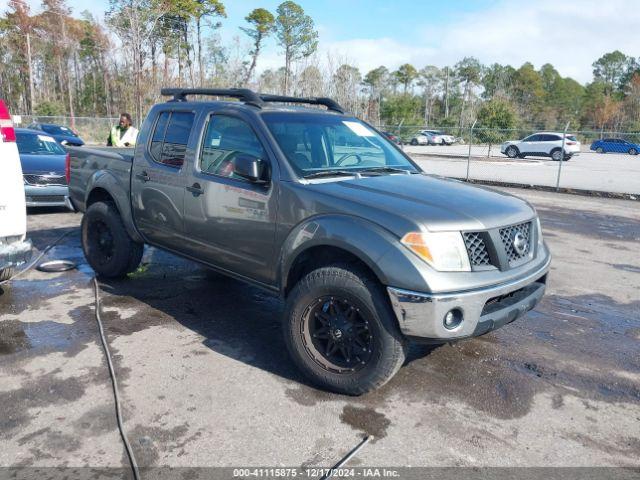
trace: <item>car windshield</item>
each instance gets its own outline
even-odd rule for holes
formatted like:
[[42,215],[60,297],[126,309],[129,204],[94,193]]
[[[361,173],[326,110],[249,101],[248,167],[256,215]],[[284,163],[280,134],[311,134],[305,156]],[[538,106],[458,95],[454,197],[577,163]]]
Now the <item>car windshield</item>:
[[33,133],[16,132],[16,139],[18,150],[20,154],[53,155],[63,155],[67,152],[50,136]]
[[52,125],[42,125],[41,127],[43,131],[53,135],[66,135],[75,136],[74,132],[69,128],[64,126]]
[[318,174],[335,172],[339,174],[369,170],[385,173],[392,173],[396,170],[412,172],[419,172],[418,168],[393,146],[391,142],[356,118],[325,114],[294,112],[264,112],[262,117],[292,166],[298,175],[303,177]]

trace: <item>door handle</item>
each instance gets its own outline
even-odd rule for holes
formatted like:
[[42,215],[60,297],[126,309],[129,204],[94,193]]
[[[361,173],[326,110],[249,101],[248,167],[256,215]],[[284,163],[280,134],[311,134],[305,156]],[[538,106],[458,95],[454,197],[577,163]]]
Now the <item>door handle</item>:
[[143,172],[136,174],[136,177],[144,182],[146,182],[150,181],[150,178],[146,171],[143,171]]
[[185,188],[195,196],[200,196],[198,195],[204,194],[204,191],[199,183],[195,183],[191,186],[189,186]]

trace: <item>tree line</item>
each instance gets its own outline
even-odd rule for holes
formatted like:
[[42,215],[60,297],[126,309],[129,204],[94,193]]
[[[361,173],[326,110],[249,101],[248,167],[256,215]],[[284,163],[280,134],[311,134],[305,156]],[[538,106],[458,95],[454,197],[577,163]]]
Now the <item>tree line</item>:
[[[331,96],[356,115],[379,125],[420,125],[466,128],[476,120],[479,127],[508,129],[523,126],[556,129],[571,120],[572,129],[640,131],[640,60],[618,51],[607,53],[593,62],[593,80],[585,85],[562,75],[549,63],[537,69],[529,62],[517,68],[500,64],[484,65],[477,59],[469,56],[450,66],[417,68],[407,63],[394,70],[381,66],[363,74],[346,56],[318,53],[318,34],[313,20],[297,2],[285,1],[273,12],[260,7],[246,13],[245,22],[231,42],[223,44],[219,30],[228,15],[222,0],[110,0],[103,24],[93,12],[85,11],[76,19],[64,0],[43,0],[39,12],[32,12],[25,0],[9,0],[7,9],[0,17],[0,94],[14,112],[22,114],[111,117],[124,110],[131,111],[139,122],[150,106],[158,101],[161,86],[249,87],[262,92],[302,96]],[[267,41],[275,41],[283,56],[283,67],[258,71],[259,60]]]

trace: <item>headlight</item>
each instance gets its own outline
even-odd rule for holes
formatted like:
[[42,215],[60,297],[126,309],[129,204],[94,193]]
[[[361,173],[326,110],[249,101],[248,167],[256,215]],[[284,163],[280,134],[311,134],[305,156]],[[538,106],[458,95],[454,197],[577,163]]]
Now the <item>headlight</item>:
[[439,271],[471,271],[469,260],[465,245],[460,232],[409,232],[401,239],[401,243],[411,250],[435,269]]

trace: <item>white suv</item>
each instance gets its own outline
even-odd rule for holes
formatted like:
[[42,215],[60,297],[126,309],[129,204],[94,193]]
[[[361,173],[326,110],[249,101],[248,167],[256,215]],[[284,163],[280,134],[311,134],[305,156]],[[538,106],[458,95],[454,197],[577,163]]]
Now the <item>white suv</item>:
[[410,141],[411,145],[452,145],[455,141],[455,137],[448,135],[436,130],[420,130]]
[[[540,132],[529,136],[522,140],[514,141],[507,141],[501,145],[501,152],[510,158],[523,158],[526,156],[543,156],[550,157],[556,161],[562,160],[562,133],[548,132]],[[565,138],[564,155],[564,161],[568,160],[572,157],[580,154],[580,144],[574,135],[567,134]]]
[[16,143],[16,137],[11,118],[4,102],[0,99],[0,283],[12,277],[15,267],[28,261],[31,255],[31,242],[25,239],[26,235],[26,214],[25,197],[20,159]]

